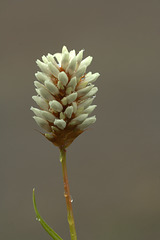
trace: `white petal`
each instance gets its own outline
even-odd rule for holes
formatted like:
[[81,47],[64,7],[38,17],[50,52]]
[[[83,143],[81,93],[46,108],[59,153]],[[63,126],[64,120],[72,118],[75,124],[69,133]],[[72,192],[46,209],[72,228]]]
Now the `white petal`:
[[77,79],[84,75],[84,74],[86,71],[86,66],[81,66],[83,67],[79,68],[75,75],[77,78]]
[[96,73],[89,76],[86,76],[85,78],[85,82],[86,81],[89,83],[94,83],[100,75],[99,73]]
[[77,84],[77,80],[76,77],[75,77],[71,78],[71,79],[67,86],[70,87],[72,87],[73,91],[74,91]]
[[37,72],[35,75],[37,79],[38,80],[42,83],[43,83],[47,80],[51,80],[50,79],[46,74],[41,72]]
[[55,100],[52,101],[50,101],[49,104],[52,109],[56,112],[61,112],[63,110],[63,106],[61,105],[62,104]]
[[54,97],[48,92],[49,91],[44,88],[40,88],[38,89],[39,91],[40,96],[47,100],[48,101],[50,101],[54,99]]
[[87,113],[88,114],[92,113],[97,106],[98,105],[92,105],[90,106],[83,111],[83,113]]
[[81,99],[85,99],[86,98],[91,97],[96,94],[96,93],[98,90],[98,88],[97,87],[93,87],[86,95],[81,98]]
[[42,111],[41,114],[43,118],[50,122],[53,122],[55,120],[55,116],[51,113],[46,111]]
[[79,52],[76,57],[77,61],[77,64],[81,64],[79,63],[82,61],[83,55],[84,50],[83,50],[79,51]]
[[66,122],[62,119],[55,119],[54,124],[55,125],[62,130],[66,127]]
[[58,88],[54,85],[55,84],[49,81],[45,81],[45,85],[50,92],[54,95],[60,94],[59,93],[59,91]]
[[51,132],[51,128],[46,120],[43,119],[39,117],[35,116],[33,117],[34,119],[40,127],[44,129],[49,132]]
[[65,98],[67,98],[67,103],[69,104],[76,100],[77,96],[77,92],[73,93],[69,95]]
[[69,61],[69,53],[64,53],[63,55],[62,53],[61,67],[65,70],[68,65]]
[[77,91],[78,97],[82,96],[88,93],[93,87],[93,85],[89,86],[88,86]]
[[49,74],[50,72],[48,68],[48,65],[44,63],[39,60],[36,61],[36,62],[38,66],[41,70],[43,72]]
[[58,80],[65,86],[67,85],[68,81],[68,77],[64,71],[63,71],[61,72],[60,72],[58,76]]
[[48,103],[43,99],[39,96],[33,96],[32,98],[37,104],[41,109],[48,110]]
[[63,46],[62,51],[62,53],[68,53],[68,50],[66,46]]
[[53,75],[57,78],[58,78],[59,70],[50,62],[48,65],[49,69]]
[[85,119],[83,123],[77,126],[78,129],[83,130],[85,129],[90,125],[94,123],[95,123],[96,119],[96,117],[95,116]]
[[72,58],[71,62],[70,60],[69,66],[68,66],[66,71],[71,75],[73,74],[76,68],[76,57],[75,57],[73,58]]
[[73,106],[68,106],[70,107],[67,107],[64,113],[65,113],[68,118],[71,118],[73,111]]
[[72,120],[71,121],[69,124],[70,125],[75,125],[80,123],[85,120],[88,116],[88,114],[81,114]]
[[87,67],[91,64],[93,57],[89,56],[83,60],[80,65],[80,67],[84,66],[85,65]]

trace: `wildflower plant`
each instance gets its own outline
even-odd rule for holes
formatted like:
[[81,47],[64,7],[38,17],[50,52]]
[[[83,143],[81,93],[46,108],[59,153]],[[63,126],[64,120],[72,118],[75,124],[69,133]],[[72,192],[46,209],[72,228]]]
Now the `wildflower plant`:
[[[87,67],[92,63],[92,57],[89,56],[83,60],[83,54],[84,50],[82,50],[76,55],[75,49],[69,52],[65,46],[63,46],[62,53],[49,54],[46,56],[42,56],[42,61],[38,60],[36,62],[41,71],[38,71],[35,75],[38,81],[33,82],[36,88],[37,95],[32,97],[39,107],[40,108],[31,107],[31,109],[35,114],[34,118],[36,122],[44,131],[43,135],[52,143],[60,149],[60,161],[62,165],[64,186],[64,195],[66,199],[67,211],[67,216],[70,230],[71,240],[76,240],[77,238],[72,207],[72,201],[69,188],[66,164],[66,149],[74,140],[77,137],[87,129],[92,124],[97,120],[95,116],[89,116],[97,106],[92,104],[96,93],[99,89],[92,84],[96,81],[100,74],[90,72],[86,73]],[[41,217],[37,209],[35,199],[34,188],[33,191],[33,203],[37,219],[48,233],[54,240],[63,240],[53,229],[49,227]]]

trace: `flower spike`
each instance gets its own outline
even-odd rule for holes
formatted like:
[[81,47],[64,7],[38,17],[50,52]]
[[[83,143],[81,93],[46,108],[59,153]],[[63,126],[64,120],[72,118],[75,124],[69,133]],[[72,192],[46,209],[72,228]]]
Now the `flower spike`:
[[91,63],[93,58],[90,55],[83,60],[83,54],[84,50],[82,50],[76,55],[75,49],[69,52],[66,46],[63,46],[61,53],[49,54],[46,56],[42,56],[42,61],[38,60],[36,62],[41,71],[36,73],[35,75],[38,81],[35,81],[37,96],[32,97],[40,108],[40,110],[32,107],[31,109],[36,115],[34,118],[39,126],[49,133],[45,133],[44,136],[55,145],[61,148],[62,146],[66,148],[71,144],[74,139],[82,133],[92,124],[96,121],[96,117],[88,117],[89,114],[95,109],[96,105],[91,105],[98,88],[93,84],[101,74],[97,73],[92,74],[90,71],[87,75],[86,70]]

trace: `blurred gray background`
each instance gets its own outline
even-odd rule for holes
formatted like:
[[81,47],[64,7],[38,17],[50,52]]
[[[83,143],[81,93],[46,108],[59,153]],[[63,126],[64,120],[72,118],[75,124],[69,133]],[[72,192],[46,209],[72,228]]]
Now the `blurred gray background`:
[[1,86],[0,90],[1,126],[0,194],[0,239],[7,240],[46,240],[50,238],[35,219],[32,203],[32,188],[36,187],[36,197],[39,210],[44,219],[57,231],[64,240],[70,240],[69,230],[66,215],[66,208],[63,193],[62,173],[58,149],[49,142],[34,129],[40,130],[32,118],[31,105],[36,106],[31,97],[35,94],[33,82],[35,80],[34,73],[38,70],[35,61],[44,54],[59,52],[64,44],[71,50],[75,48],[77,52],[84,48],[86,56],[90,55],[94,57],[92,64],[88,70],[102,73],[96,84],[100,88],[94,103],[98,105],[95,111],[97,122],[86,132],[76,139],[68,150],[67,159],[68,171],[77,231],[78,239],[89,240],[105,239],[114,240],[160,240],[160,92],[160,73],[159,69],[160,43],[160,0],[137,0],[133,1],[115,0],[99,0],[95,1],[87,0],[76,1],[36,0],[1,0],[0,5],[0,58]]

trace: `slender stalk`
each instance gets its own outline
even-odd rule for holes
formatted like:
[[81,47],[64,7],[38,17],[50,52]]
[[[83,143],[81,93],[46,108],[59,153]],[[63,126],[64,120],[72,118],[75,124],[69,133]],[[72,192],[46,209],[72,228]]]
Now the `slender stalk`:
[[64,195],[66,200],[67,210],[67,216],[70,230],[71,240],[77,240],[77,237],[76,232],[74,219],[72,207],[72,201],[69,188],[68,175],[67,175],[66,158],[66,149],[62,148],[60,150],[61,155],[61,159],[60,160],[62,164],[63,175],[64,187]]

